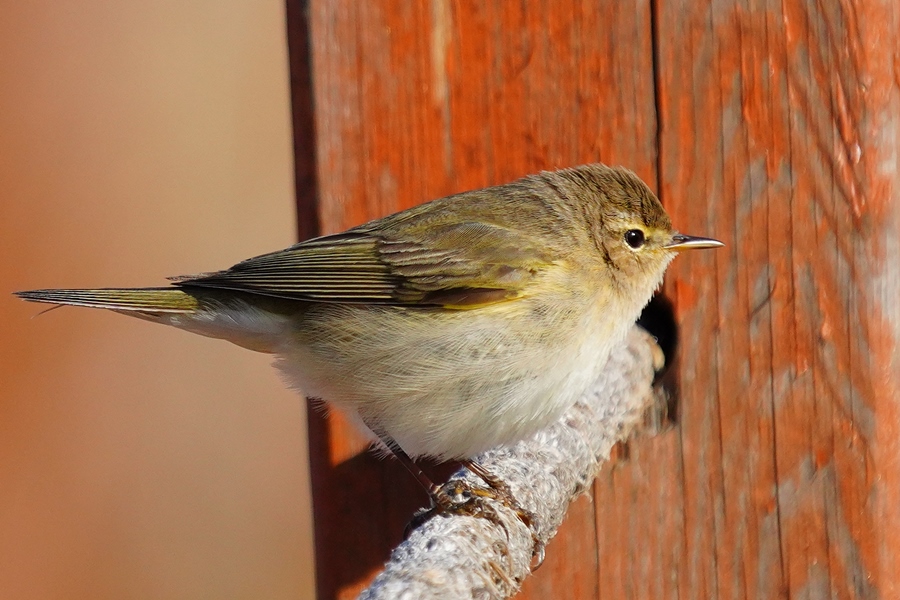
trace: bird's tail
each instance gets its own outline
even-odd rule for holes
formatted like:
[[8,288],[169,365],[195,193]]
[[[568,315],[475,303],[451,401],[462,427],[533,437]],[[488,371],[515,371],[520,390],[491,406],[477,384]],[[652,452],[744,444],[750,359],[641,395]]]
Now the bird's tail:
[[226,292],[196,288],[163,287],[159,288],[53,289],[16,292],[16,296],[25,300],[60,305],[68,305],[107,309],[146,320],[172,326],[198,334],[227,340],[252,350],[270,353],[275,351],[291,327],[291,315],[297,313],[297,305],[287,301],[238,292]]
[[123,288],[91,289],[49,289],[15,292],[16,296],[25,300],[60,305],[68,305],[110,309],[115,311],[151,314],[170,313],[192,313],[200,308],[200,302],[196,297],[178,288],[170,287],[161,288],[139,288],[135,289]]

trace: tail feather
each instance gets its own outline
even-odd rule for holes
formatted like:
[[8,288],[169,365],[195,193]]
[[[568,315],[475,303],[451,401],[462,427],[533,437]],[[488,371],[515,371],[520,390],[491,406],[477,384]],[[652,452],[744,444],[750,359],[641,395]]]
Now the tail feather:
[[251,350],[268,353],[276,352],[285,337],[292,329],[291,315],[295,315],[300,307],[296,302],[238,292],[223,293],[219,290],[184,289],[175,286],[158,288],[58,289],[51,289],[16,292],[16,296],[25,300],[60,305],[69,305],[105,309],[210,337],[224,339]]
[[25,300],[61,305],[68,305],[110,309],[118,311],[150,312],[155,313],[192,313],[200,307],[198,299],[178,288],[165,287],[163,288],[118,288],[96,289],[49,289],[15,292],[16,296]]

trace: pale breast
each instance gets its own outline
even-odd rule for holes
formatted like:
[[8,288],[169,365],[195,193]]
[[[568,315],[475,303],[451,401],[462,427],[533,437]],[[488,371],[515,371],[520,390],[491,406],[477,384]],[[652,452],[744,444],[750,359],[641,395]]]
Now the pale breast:
[[291,383],[309,396],[321,398],[389,434],[411,456],[427,455],[444,458],[469,457],[495,445],[515,442],[557,419],[586,390],[613,344],[623,337],[627,327],[608,319],[610,312],[594,303],[565,313],[527,299],[472,311],[412,310],[391,307],[323,306],[311,310],[289,344],[280,350],[279,366]]

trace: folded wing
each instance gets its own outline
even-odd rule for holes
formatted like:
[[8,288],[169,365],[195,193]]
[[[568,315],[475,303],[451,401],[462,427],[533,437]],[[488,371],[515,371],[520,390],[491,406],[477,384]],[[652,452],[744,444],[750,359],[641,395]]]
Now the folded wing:
[[344,233],[312,239],[287,249],[246,260],[227,270],[203,275],[175,279],[178,286],[230,289],[299,300],[342,303],[370,303],[409,306],[438,306],[465,309],[517,298],[527,294],[528,285],[553,261],[551,253],[535,244],[529,237],[498,224],[472,221],[437,226],[414,221],[387,229],[380,229],[377,222]]

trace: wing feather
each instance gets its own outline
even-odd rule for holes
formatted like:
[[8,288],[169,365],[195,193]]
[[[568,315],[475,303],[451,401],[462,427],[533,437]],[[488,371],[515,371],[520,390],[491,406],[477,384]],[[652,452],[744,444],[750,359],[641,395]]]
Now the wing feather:
[[238,290],[299,300],[342,303],[373,303],[412,306],[467,308],[513,299],[523,295],[528,284],[543,268],[552,263],[552,257],[525,235],[496,224],[469,221],[440,227],[407,219],[391,227],[379,227],[385,220],[374,222],[349,232],[312,239],[284,250],[248,259],[224,271],[175,279],[176,285]]

